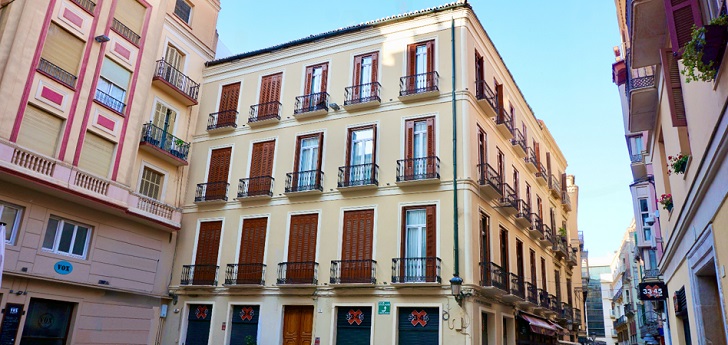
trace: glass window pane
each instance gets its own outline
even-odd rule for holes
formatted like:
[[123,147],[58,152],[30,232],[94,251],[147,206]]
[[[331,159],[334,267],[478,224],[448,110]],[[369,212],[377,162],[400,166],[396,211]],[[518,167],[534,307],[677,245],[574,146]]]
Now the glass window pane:
[[75,225],[67,223],[64,223],[57,251],[68,253],[70,252],[71,243],[75,228]]
[[641,199],[639,200],[640,204],[640,208],[641,212],[648,212],[649,210],[648,206],[647,201],[646,199]]
[[88,234],[88,229],[84,227],[79,226],[77,230],[76,237],[74,242],[72,254],[82,256],[84,253],[86,243]]
[[6,229],[6,241],[11,241],[13,233],[16,229],[16,225],[19,224],[19,218],[21,213],[21,209],[5,204],[0,204],[0,209],[3,211],[0,215],[0,222],[3,222],[7,224]]
[[55,240],[56,233],[58,226],[59,220],[51,218],[48,223],[47,228],[42,247],[45,248],[49,249],[53,249],[53,247]]

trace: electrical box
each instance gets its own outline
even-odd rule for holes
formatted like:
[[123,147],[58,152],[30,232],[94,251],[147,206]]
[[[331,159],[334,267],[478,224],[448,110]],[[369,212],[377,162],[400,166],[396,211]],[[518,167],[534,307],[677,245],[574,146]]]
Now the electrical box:
[[160,317],[162,318],[166,318],[167,316],[168,309],[168,305],[164,304],[166,305],[162,305],[160,311]]
[[463,321],[462,317],[457,317],[453,319],[454,325],[454,329],[457,331],[461,331],[463,328]]

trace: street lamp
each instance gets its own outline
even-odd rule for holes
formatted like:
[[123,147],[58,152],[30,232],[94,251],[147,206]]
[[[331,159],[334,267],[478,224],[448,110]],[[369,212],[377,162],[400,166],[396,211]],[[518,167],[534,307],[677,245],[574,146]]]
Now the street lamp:
[[464,295],[461,290],[463,282],[463,279],[456,275],[455,274],[451,280],[450,279],[451,289],[451,293],[455,298],[455,299],[459,306],[462,306],[462,301],[464,297]]

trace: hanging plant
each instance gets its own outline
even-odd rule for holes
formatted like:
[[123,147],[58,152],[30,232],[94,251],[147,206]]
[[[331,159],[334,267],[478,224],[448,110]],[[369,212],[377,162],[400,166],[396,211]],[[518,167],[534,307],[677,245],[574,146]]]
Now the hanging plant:
[[728,37],[728,15],[722,15],[711,20],[709,24],[699,28],[693,25],[691,39],[685,46],[682,57],[684,68],[681,73],[686,76],[686,82],[699,81],[712,81],[721,62]]
[[668,171],[668,175],[671,175],[673,173],[678,174],[682,174],[686,171],[688,162],[690,157],[690,155],[679,154],[678,156],[668,156],[668,165],[667,163]]
[[673,200],[671,194],[662,194],[659,200],[657,201],[664,207],[662,208],[668,210],[668,212],[671,212],[673,207]]

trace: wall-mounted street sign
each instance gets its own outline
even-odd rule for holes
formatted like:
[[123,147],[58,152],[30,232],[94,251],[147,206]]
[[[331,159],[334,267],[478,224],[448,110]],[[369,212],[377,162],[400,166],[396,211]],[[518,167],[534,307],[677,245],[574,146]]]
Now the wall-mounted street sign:
[[666,300],[668,295],[666,284],[663,282],[648,282],[644,283],[639,283],[639,300]]
[[67,261],[59,261],[54,264],[54,268],[55,272],[59,274],[64,275],[70,274],[73,270],[73,267],[71,263]]
[[391,309],[391,305],[390,301],[379,301],[378,304],[378,314],[381,315],[390,315]]

